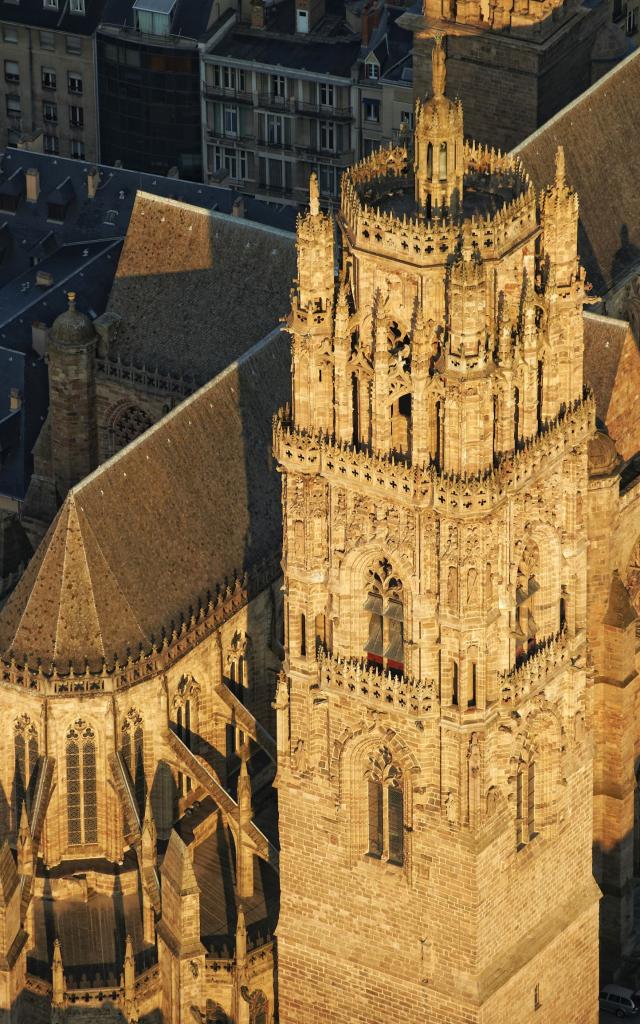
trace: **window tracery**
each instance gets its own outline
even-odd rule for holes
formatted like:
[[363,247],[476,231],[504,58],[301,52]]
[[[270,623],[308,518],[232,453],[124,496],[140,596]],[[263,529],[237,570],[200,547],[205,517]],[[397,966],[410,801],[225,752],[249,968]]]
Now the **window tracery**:
[[400,675],[404,672],[404,607],[402,583],[394,573],[390,561],[383,559],[369,570],[367,592],[364,608],[369,614],[369,632],[365,647],[368,665],[384,668]]
[[29,811],[35,784],[39,759],[38,738],[36,727],[26,712],[14,722],[14,772],[13,801],[14,823],[15,830],[19,827],[22,808],[25,803]]
[[365,772],[367,787],[368,817],[368,855],[401,866],[404,862],[404,812],[403,779],[402,773],[398,765],[394,763],[392,755],[388,748],[384,747],[369,757],[369,764]]
[[[172,704],[177,735],[191,752],[195,752],[195,739],[198,727],[198,707],[200,691],[200,687],[194,678],[190,676],[183,676],[178,685]],[[180,772],[178,779],[178,787],[181,796],[186,796],[192,788],[192,781],[190,776]]]
[[142,718],[138,711],[132,708],[128,713],[122,726],[122,753],[128,768],[131,780],[133,784],[139,811],[143,813],[146,800],[146,786],[144,764],[144,730]]
[[67,810],[68,845],[97,843],[97,748],[95,734],[91,726],[79,718],[68,730],[66,738]]
[[528,844],[537,834],[536,805],[536,760],[532,751],[526,751],[522,755],[518,765],[516,776],[516,838],[518,847]]
[[126,406],[115,413],[110,426],[109,434],[111,453],[114,454],[145,432],[153,425],[153,421],[148,411],[136,406]]

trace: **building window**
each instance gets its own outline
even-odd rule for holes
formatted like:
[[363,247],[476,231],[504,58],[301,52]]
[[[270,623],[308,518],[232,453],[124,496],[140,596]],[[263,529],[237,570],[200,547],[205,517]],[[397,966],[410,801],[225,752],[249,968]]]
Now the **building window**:
[[43,0],[43,7],[46,9],[58,10],[58,0]]
[[530,752],[526,757],[521,759],[517,769],[516,784],[516,808],[517,812],[516,827],[517,845],[521,847],[531,841],[536,835],[535,807],[536,787],[536,765],[533,756]]
[[368,156],[376,151],[381,148],[381,141],[378,139],[363,138],[363,155]]
[[414,126],[414,115],[413,111],[407,110],[403,110],[400,114],[400,126],[405,125],[407,129],[412,131]]
[[282,145],[284,136],[284,121],[283,116],[268,114],[266,119],[267,127],[267,140],[270,145]]
[[80,37],[68,35],[65,38],[66,53],[78,55],[82,53],[82,41]]
[[373,99],[364,99],[363,103],[364,109],[364,118],[366,121],[379,123],[380,108],[380,104],[379,100]]
[[83,109],[81,106],[71,105],[69,109],[69,121],[70,127],[77,128],[83,128],[84,124]]
[[243,150],[237,150],[229,147],[215,146],[213,149],[213,172],[226,171],[230,178],[239,181],[244,181],[247,177],[247,152]]
[[6,83],[15,84],[19,84],[20,79],[19,68],[19,64],[13,61],[5,60],[4,63],[4,75]]
[[67,810],[68,845],[89,844],[97,842],[97,788],[96,765],[96,741],[92,728],[79,719],[68,732],[66,740]]
[[634,35],[638,28],[638,8],[630,8],[627,10],[626,29],[628,35]]
[[18,34],[17,29],[9,26],[3,26],[3,41],[9,43],[18,43]]
[[238,109],[236,106],[225,104],[224,107],[224,134],[228,136],[237,136],[238,132]]
[[19,94],[13,94],[11,93],[6,95],[6,111],[8,117],[21,117],[21,100]]
[[73,94],[80,95],[83,93],[83,81],[81,73],[69,71],[68,74],[68,91]]
[[393,763],[389,750],[385,748],[369,758],[371,766],[366,773],[368,812],[368,855],[401,866],[404,861],[404,806],[402,773]]
[[320,149],[331,152],[335,152],[335,126],[333,122],[325,121],[319,121]]
[[72,158],[76,159],[85,160],[85,146],[83,140],[71,139],[71,154]]
[[137,406],[126,406],[118,409],[112,421],[109,431],[109,443],[111,455],[115,453],[138,437],[152,426],[153,421],[147,411]]
[[85,15],[85,0],[70,0],[70,11],[72,14],[76,14]]
[[271,75],[271,96],[284,98],[286,94],[286,80],[284,76],[280,75]]
[[365,62],[365,69],[366,77],[370,79],[375,80],[379,79],[379,65],[376,60],[373,60]]
[[59,141],[56,135],[45,133],[43,136],[43,148],[45,153],[55,155],[59,154]]
[[364,605],[365,611],[369,613],[369,632],[365,647],[368,665],[385,668],[393,674],[402,674],[404,670],[404,638],[403,634],[404,620],[403,595],[402,582],[394,575],[392,565],[384,558],[369,573],[368,595]]
[[326,83],[321,83],[319,88],[320,90],[320,105],[334,108],[335,96],[334,85]]
[[[233,90],[245,91],[246,87],[246,75],[244,70],[225,66],[223,69],[224,89]],[[219,74],[216,83],[219,84]],[[219,68],[215,69],[219,72]]]
[[41,49],[50,50],[54,50],[55,44],[54,36],[53,32],[47,31],[41,31],[39,35]]
[[14,775],[13,798],[14,825],[16,832],[19,827],[23,803],[30,812],[36,778],[39,756],[37,731],[29,716],[24,714],[14,723]]
[[58,118],[57,115],[57,103],[45,101],[43,104],[43,118],[46,123],[57,123]]
[[55,90],[57,83],[56,73],[54,69],[43,67],[41,69],[41,78],[42,88],[48,90]]
[[146,798],[146,787],[144,765],[144,735],[142,718],[136,710],[130,710],[124,722],[122,729],[122,754],[128,769],[133,786],[140,815],[143,816]]
[[324,165],[320,164],[317,169],[319,181],[320,190],[322,194],[334,196],[337,194],[337,171],[335,167],[328,165]]

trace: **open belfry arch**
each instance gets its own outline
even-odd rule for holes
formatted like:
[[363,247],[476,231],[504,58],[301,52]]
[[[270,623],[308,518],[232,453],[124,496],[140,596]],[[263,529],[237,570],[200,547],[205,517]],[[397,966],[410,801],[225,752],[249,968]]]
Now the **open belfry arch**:
[[274,420],[274,445],[283,485],[286,659],[277,694],[281,909],[278,931],[280,1020],[287,1024],[385,1020],[501,1023],[543,1008],[546,1022],[594,1022],[597,1012],[598,890],[592,878],[592,764],[586,729],[587,446],[595,425],[594,401],[583,380],[583,311],[585,279],[577,257],[578,200],[566,181],[561,149],[553,184],[539,197],[518,160],[464,141],[462,106],[446,97],[442,41],[435,40],[432,97],[417,104],[413,144],[377,152],[344,173],[336,219],[320,211],[316,178],[311,178],[309,211],[298,218],[298,277],[288,324],[292,346],[292,403]]

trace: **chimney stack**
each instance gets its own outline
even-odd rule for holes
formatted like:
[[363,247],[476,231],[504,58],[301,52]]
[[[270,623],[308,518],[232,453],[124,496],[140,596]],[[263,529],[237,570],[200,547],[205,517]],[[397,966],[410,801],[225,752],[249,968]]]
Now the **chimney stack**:
[[100,183],[100,173],[98,167],[92,166],[87,173],[87,193],[89,199],[94,199],[97,193]]
[[39,172],[36,168],[28,168],[25,173],[26,185],[26,196],[27,202],[36,203],[38,200],[40,188]]

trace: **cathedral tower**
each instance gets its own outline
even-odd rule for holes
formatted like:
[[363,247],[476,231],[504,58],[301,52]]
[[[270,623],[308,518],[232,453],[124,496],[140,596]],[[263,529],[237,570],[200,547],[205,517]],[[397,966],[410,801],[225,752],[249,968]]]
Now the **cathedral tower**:
[[[585,724],[586,526],[587,444],[594,425],[594,402],[582,383],[584,277],[576,256],[577,199],[565,181],[561,152],[555,182],[540,201],[518,161],[460,141],[459,164],[445,165],[446,192],[431,198],[439,219],[429,219],[429,161],[419,107],[413,161],[403,147],[374,154],[344,174],[336,228],[315,201],[298,222],[299,276],[291,315],[293,403],[274,423],[274,447],[282,471],[287,625],[285,667],[277,694],[282,903],[278,930],[280,1018],[285,1024],[346,1024],[386,1020],[491,1024],[534,1017],[540,1006],[549,1024],[594,1024],[597,1018],[598,891],[591,875],[591,759]],[[432,144],[451,146],[452,136],[433,136]]]

